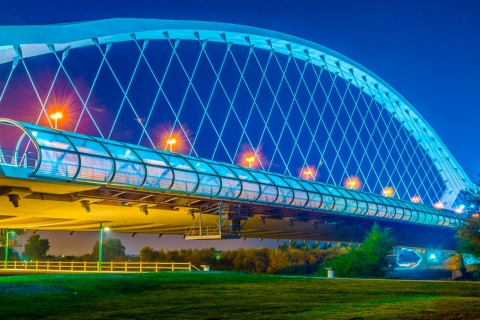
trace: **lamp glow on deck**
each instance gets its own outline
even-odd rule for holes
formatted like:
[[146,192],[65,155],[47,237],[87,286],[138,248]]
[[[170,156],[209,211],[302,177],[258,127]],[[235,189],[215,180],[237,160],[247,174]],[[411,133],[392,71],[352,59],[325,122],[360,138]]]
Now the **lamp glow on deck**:
[[357,190],[361,188],[361,182],[359,178],[354,176],[351,176],[344,181],[344,186],[350,189],[355,189]]
[[307,168],[307,169],[303,171],[303,174],[307,180],[312,179],[313,181],[313,171],[309,168]]
[[444,205],[443,207],[443,203],[439,202],[435,202],[434,204],[434,208],[437,209],[443,209]]
[[382,191],[382,195],[388,197],[393,197],[395,193],[394,189],[393,188],[393,187],[388,186],[390,187],[385,187]]
[[421,203],[421,201],[422,201],[420,196],[416,195],[412,197],[411,200],[413,203]]
[[247,156],[245,159],[245,160],[247,163],[249,168],[252,168],[255,160],[255,155],[249,155],[251,156]]

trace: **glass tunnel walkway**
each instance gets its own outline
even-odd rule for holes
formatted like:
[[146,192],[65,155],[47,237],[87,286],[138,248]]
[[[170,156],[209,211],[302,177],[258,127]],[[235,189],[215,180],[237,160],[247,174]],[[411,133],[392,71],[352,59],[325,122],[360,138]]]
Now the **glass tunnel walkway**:
[[350,216],[407,222],[416,224],[452,228],[457,226],[461,219],[453,211],[435,208],[424,205],[317,182],[258,170],[135,145],[128,144],[39,126],[7,119],[0,119],[0,166],[5,167],[12,166],[25,168],[28,174],[26,178],[55,181],[65,181],[94,184],[100,186],[117,186],[134,188],[138,190],[157,192],[166,192],[231,201],[252,203],[297,209],[313,212],[333,213]]

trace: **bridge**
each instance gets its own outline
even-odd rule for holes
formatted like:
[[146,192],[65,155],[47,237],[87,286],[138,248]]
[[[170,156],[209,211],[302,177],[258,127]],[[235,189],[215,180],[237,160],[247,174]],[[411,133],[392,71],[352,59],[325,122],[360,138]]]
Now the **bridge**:
[[188,239],[225,239],[245,237],[321,240],[328,241],[361,242],[364,233],[374,221],[394,229],[400,244],[413,246],[434,239],[451,245],[452,232],[461,220],[453,211],[326,184],[311,180],[285,176],[256,169],[212,161],[195,157],[53,129],[6,119],[0,119],[2,145],[13,142],[17,146],[14,150],[2,148],[0,155],[0,184],[1,206],[5,209],[8,200],[14,208],[1,218],[2,223],[14,228],[83,231],[96,231],[101,224],[113,231],[124,232],[169,233],[182,234]]
[[433,129],[408,100],[367,68],[333,50],[303,39],[265,29],[214,22],[140,19],[113,19],[46,26],[5,26],[0,37],[0,204],[0,227],[54,230],[93,231],[103,225],[119,232],[171,234],[182,234],[188,239],[208,239],[248,237],[360,242],[374,221],[392,229],[400,245],[453,247],[454,229],[462,219],[459,194],[473,184]]

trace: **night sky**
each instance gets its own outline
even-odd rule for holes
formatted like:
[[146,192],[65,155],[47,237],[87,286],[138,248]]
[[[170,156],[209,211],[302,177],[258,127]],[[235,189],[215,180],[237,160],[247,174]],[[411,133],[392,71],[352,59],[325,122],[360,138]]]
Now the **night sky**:
[[[478,15],[480,4],[476,1],[327,1],[320,0],[302,1],[269,0],[255,1],[158,1],[137,1],[122,5],[120,1],[49,1],[3,2],[0,14],[0,25],[47,24],[122,17],[205,20],[242,24],[274,30],[310,40],[330,48],[358,62],[382,78],[399,92],[415,107],[434,129],[472,180],[477,181],[480,170],[480,150],[476,141],[478,136],[476,126],[480,121],[480,98],[478,94],[480,82],[477,76],[480,72],[480,21]],[[132,242],[130,235],[124,235],[121,240],[127,245],[127,253],[135,253],[149,241],[156,241],[151,246],[157,249],[163,248],[184,247],[190,245],[177,237],[162,237],[159,241],[156,236],[137,235]],[[75,234],[70,238],[77,249],[71,253],[79,254],[91,251],[97,234],[81,238]],[[259,241],[241,242],[201,243],[201,247],[257,246]],[[42,233],[52,241],[51,254],[66,254],[56,241],[57,236],[50,233]],[[267,246],[277,244],[265,241],[260,245]],[[61,237],[70,236],[66,233],[60,233]],[[79,241],[85,245],[78,246]]]

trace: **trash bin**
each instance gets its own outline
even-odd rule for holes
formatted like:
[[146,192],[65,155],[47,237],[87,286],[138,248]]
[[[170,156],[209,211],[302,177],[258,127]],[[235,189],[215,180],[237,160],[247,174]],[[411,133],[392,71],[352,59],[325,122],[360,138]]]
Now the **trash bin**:
[[209,271],[210,270],[210,266],[208,265],[201,265],[201,266],[203,269],[203,271]]
[[335,272],[333,268],[325,268],[327,271],[327,277],[330,278],[334,278],[335,276]]

